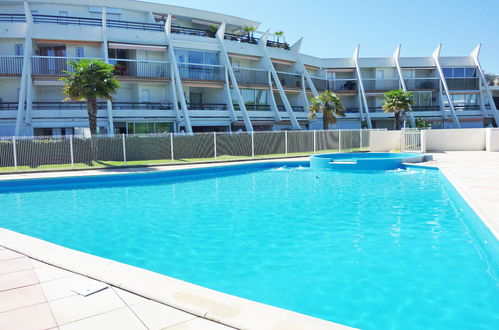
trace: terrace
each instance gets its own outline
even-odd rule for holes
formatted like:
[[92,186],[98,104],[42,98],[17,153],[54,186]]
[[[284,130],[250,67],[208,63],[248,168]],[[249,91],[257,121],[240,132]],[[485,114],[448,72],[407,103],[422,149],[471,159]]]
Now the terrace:
[[0,76],[19,76],[22,74],[23,62],[23,56],[5,55],[0,55]]

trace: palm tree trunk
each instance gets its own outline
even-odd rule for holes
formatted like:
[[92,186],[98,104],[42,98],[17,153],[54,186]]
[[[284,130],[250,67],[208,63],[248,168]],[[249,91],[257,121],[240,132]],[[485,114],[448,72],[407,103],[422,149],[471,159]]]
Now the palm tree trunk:
[[323,111],[323,129],[326,130],[328,129],[329,125],[329,118],[327,114],[327,112]]
[[400,114],[399,112],[395,112],[394,115],[394,128],[395,130],[399,130],[401,129],[400,122]]
[[91,136],[91,155],[92,159],[90,160],[97,160],[98,156],[98,151],[96,135],[97,135],[97,103],[96,98],[88,98],[86,104],[87,102],[87,111],[88,115],[90,132]]

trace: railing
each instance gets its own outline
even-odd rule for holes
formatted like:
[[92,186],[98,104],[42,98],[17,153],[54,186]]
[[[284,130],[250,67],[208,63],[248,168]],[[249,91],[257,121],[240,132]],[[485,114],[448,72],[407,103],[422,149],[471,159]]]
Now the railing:
[[242,35],[229,33],[225,33],[224,38],[226,40],[236,41],[244,43],[257,44],[259,39],[259,38],[252,37],[247,35],[247,34]]
[[447,85],[449,90],[479,90],[479,82],[478,78],[446,78]]
[[[246,110],[249,111],[270,111],[271,109],[270,105],[260,104],[245,104]],[[238,104],[234,104],[234,109],[236,110],[240,110],[240,108]]]
[[[86,110],[87,108],[86,102],[32,102],[32,109],[35,110]],[[106,110],[106,102],[97,102],[98,110]]]
[[424,106],[414,105],[416,106],[412,106],[411,109],[414,112],[425,112],[436,111],[440,111],[440,106],[433,106],[435,105],[429,106]]
[[[305,112],[305,107],[301,106],[291,106],[293,112]],[[278,105],[277,108],[279,112],[285,112],[287,111],[285,106],[283,105]]]
[[171,110],[173,109],[173,105],[172,103],[160,102],[113,102],[112,105],[113,110]]
[[0,76],[19,76],[22,74],[23,64],[23,56],[19,56],[8,55],[4,56],[0,56]]
[[112,28],[128,29],[148,31],[152,31],[163,32],[165,31],[164,26],[163,24],[153,23],[147,23],[127,21],[113,20],[106,20],[106,23],[107,27]]
[[155,78],[162,79],[170,78],[170,63],[162,61],[146,61],[142,60],[122,59],[109,59],[109,62],[115,66],[115,75],[119,76]]
[[365,91],[374,90],[390,90],[399,89],[400,87],[400,81],[397,77],[393,79],[364,79],[363,83]]
[[187,35],[194,36],[207,37],[214,38],[216,33],[206,30],[176,26],[171,26],[171,33]]
[[473,111],[480,110],[480,106],[478,105],[454,105],[454,109],[457,111]]
[[84,58],[68,57],[44,56],[32,56],[32,74],[35,76],[46,76],[61,77],[66,75],[65,71],[70,72],[74,72],[74,68],[67,63],[72,60],[77,61],[81,60]]
[[329,80],[329,90],[336,91],[357,91],[357,80],[355,79],[335,79],[333,80]]
[[[329,89],[329,84],[327,79],[316,77],[311,77],[311,79],[317,91],[324,91]],[[305,80],[307,88],[310,89],[310,87],[307,80]]]
[[24,14],[0,14],[0,22],[8,22],[12,23],[15,22],[26,22],[26,18]]
[[193,63],[178,63],[178,67],[181,79],[186,80],[200,80],[217,81],[221,81],[225,80],[224,70],[226,69],[223,66],[217,65],[197,64]]
[[14,110],[17,111],[18,107],[18,102],[0,102],[0,111],[10,111]]
[[406,89],[409,90],[434,90],[439,89],[439,82],[440,82],[439,78],[408,78],[410,79],[405,79]]
[[290,48],[289,44],[287,43],[272,41],[268,40],[266,45],[269,47],[279,48],[287,50],[291,49]]
[[187,103],[187,105],[188,109],[193,110],[218,110],[220,111],[227,110],[227,104],[206,103]]
[[345,107],[345,108],[344,112],[347,113],[359,113],[359,108],[357,107]]
[[301,88],[302,86],[302,77],[300,74],[277,71],[277,74],[281,83],[283,87],[297,88]]
[[62,16],[44,15],[35,14],[33,17],[33,23],[47,23],[64,25],[97,26],[102,26],[102,20],[97,18],[72,17],[68,16]]
[[237,82],[242,84],[253,85],[269,85],[269,78],[268,71],[264,70],[247,68],[233,67],[233,70],[236,77]]

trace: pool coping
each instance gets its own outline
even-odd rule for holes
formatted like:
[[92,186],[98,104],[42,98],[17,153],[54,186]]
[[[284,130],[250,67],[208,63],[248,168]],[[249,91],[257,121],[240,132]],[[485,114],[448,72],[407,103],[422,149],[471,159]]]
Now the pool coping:
[[[0,245],[34,259],[108,284],[188,313],[235,328],[244,329],[355,329],[347,326],[303,314],[224,293],[171,277],[144,269],[65,247],[43,240],[0,227]],[[187,168],[198,168],[228,166],[233,166],[241,163],[236,162],[211,164],[211,166],[190,166]],[[87,175],[103,175],[116,174],[116,172],[97,172],[93,171]],[[172,171],[178,169],[171,167],[158,169],[158,171]],[[253,163],[266,163],[270,160],[258,160]],[[122,171],[121,174],[137,173],[137,171],[129,172]],[[71,177],[75,175],[60,175],[56,177]],[[19,175],[19,179],[26,179],[26,175]],[[283,162],[279,159],[270,162]],[[51,175],[43,178],[51,178],[55,176]],[[287,162],[299,161],[294,159]]]

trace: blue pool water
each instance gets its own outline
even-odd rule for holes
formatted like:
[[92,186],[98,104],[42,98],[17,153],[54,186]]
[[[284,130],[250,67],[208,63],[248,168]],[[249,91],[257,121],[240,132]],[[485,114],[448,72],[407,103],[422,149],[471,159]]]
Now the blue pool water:
[[150,174],[115,177],[84,178],[0,184],[0,226],[65,246],[148,269],[231,294],[363,329],[499,329],[498,245],[496,240],[438,171],[413,169],[382,172],[344,172],[277,165],[274,169],[269,165],[240,166],[237,171],[217,170],[214,174],[205,170],[168,174]]

